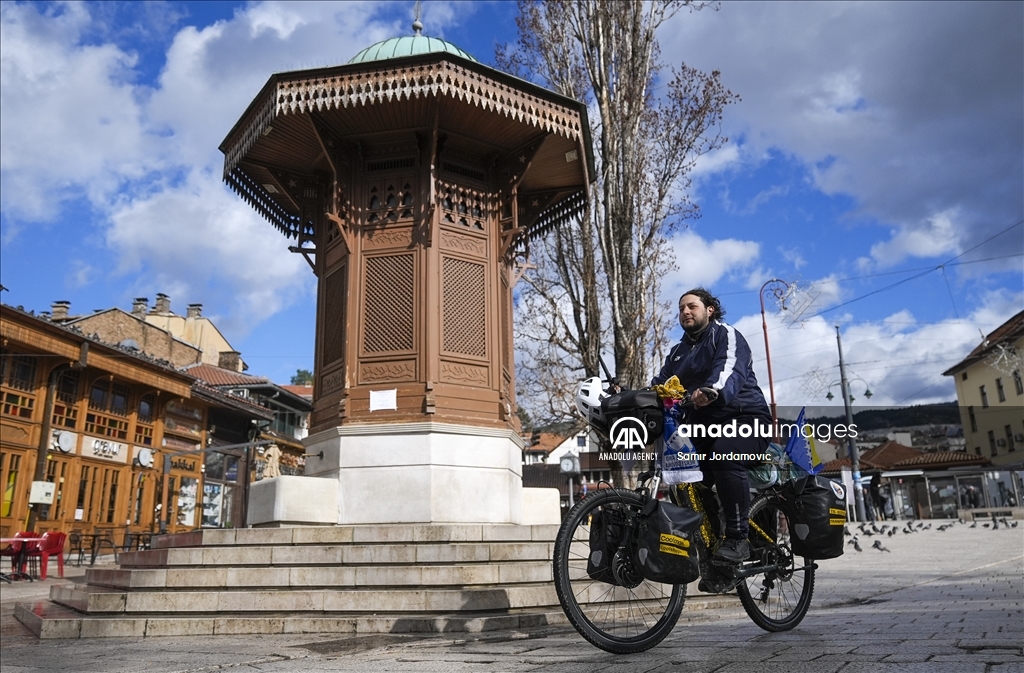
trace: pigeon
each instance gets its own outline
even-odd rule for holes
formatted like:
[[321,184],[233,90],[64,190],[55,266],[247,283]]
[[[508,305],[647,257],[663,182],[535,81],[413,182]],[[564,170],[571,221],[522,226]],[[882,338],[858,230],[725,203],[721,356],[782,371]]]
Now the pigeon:
[[857,552],[859,552],[863,551],[857,539],[855,537],[853,540],[853,544],[854,548]]
[[869,537],[874,535],[870,530],[866,530],[862,532],[864,535]]
[[989,528],[990,524],[988,523],[984,523],[983,526],[985,528]]
[[993,516],[992,525],[992,530],[996,530],[998,527],[998,522]]
[[881,552],[892,552],[883,546],[880,540],[874,542],[873,547],[877,549]]
[[889,530],[887,534],[890,538],[891,537],[895,535],[897,531],[895,528],[893,528]]
[[931,523],[929,523],[920,530],[930,530],[932,526]]
[[844,535],[846,536],[850,536],[851,534],[848,526],[844,525]]
[[1015,528],[1018,526],[1018,522],[1016,520],[1010,523],[1010,527]]
[[881,531],[876,527],[874,523],[872,523],[870,527],[873,533],[879,534],[883,531]]
[[972,529],[977,527],[977,521],[975,521],[968,527],[971,528],[973,528]]
[[965,522],[962,518],[958,518],[959,523],[964,524]]
[[853,545],[857,543],[858,539],[858,537],[859,536],[855,535],[847,542],[847,546]]

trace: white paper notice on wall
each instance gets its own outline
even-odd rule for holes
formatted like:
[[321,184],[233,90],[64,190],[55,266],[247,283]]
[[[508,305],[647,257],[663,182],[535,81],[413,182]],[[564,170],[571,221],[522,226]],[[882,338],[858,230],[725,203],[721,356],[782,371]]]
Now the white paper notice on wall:
[[370,391],[369,408],[371,412],[379,410],[397,410],[397,389],[390,390]]

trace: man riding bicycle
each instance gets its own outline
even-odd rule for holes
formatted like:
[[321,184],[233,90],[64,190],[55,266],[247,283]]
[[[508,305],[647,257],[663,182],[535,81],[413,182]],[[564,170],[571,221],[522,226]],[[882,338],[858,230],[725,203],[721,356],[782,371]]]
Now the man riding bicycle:
[[[760,436],[771,424],[771,414],[755,377],[750,349],[744,337],[731,326],[721,321],[725,313],[718,299],[701,286],[683,294],[679,301],[679,322],[684,331],[681,341],[672,348],[660,372],[652,379],[652,385],[662,384],[674,375],[691,394],[695,409],[687,417],[695,449],[706,457],[700,461],[705,487],[715,486],[724,511],[726,539],[714,556],[717,561],[737,564],[749,558],[748,519],[751,500],[746,467],[753,462],[723,459],[715,455],[734,453],[765,453],[770,438]],[[736,432],[736,437],[725,437],[709,429],[716,425],[723,428],[735,420],[738,428],[748,426],[751,432]],[[710,399],[699,388],[711,388],[718,393],[717,398]],[[694,426],[704,426],[705,433],[693,431]],[[755,431],[755,418],[761,427]]]

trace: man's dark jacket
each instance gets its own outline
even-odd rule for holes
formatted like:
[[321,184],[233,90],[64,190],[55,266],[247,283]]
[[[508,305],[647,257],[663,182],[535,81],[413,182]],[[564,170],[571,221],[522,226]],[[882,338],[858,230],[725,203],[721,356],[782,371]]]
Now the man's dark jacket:
[[735,418],[741,420],[756,417],[770,422],[771,415],[763,394],[758,386],[753,368],[751,351],[744,337],[730,325],[712,319],[706,328],[693,339],[685,332],[681,341],[672,348],[661,371],[652,381],[652,385],[663,383],[674,374],[689,392],[701,387],[711,387],[719,393],[717,400],[709,405],[693,412],[690,416],[691,422],[702,423],[728,422]]

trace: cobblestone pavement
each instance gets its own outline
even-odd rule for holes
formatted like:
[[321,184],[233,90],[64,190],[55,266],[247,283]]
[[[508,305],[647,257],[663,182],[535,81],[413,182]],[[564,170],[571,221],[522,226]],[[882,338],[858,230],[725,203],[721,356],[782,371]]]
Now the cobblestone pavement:
[[383,635],[339,638],[328,635],[66,640],[38,641],[10,618],[12,595],[29,587],[0,588],[4,616],[0,662],[1,673],[37,671],[193,673],[235,669],[268,672],[341,671],[463,671],[656,672],[774,673],[835,672],[924,673],[954,671],[1005,673],[1024,671],[1024,528],[996,530],[959,525],[945,532],[934,529],[881,538],[889,553],[871,547],[879,537],[859,534],[860,554],[849,545],[845,556],[820,563],[812,607],[805,621],[791,632],[771,634],[756,627],[738,607],[690,613],[660,646],[639,655],[614,656],[595,649],[568,627],[548,627],[528,631],[422,636]]

